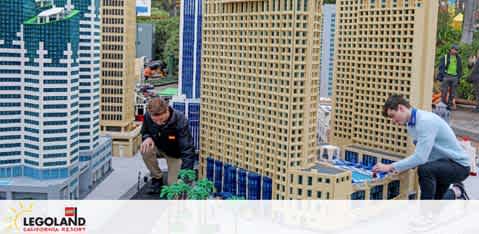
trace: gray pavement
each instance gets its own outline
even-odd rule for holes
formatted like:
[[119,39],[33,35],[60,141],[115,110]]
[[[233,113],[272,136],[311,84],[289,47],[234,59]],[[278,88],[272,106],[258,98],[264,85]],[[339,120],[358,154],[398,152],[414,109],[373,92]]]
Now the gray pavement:
[[[453,110],[451,114],[451,120],[450,124],[457,136],[468,136],[476,147],[479,147],[479,113],[474,113],[471,108],[468,108],[464,106],[458,106],[458,110]],[[471,199],[479,200],[479,176],[471,176],[464,182],[467,191]]]
[[452,111],[450,124],[457,136],[468,136],[472,140],[479,143],[479,113],[474,113],[471,108],[467,108],[463,106],[459,106],[457,110]]
[[464,183],[467,192],[471,200],[479,200],[479,176],[469,176]]
[[141,173],[140,186],[143,186],[143,176],[147,175],[148,171],[143,162],[141,156],[138,154],[131,158],[121,157],[112,157],[112,164],[113,172],[86,196],[85,200],[116,200],[129,199],[137,192],[138,180],[138,174]]

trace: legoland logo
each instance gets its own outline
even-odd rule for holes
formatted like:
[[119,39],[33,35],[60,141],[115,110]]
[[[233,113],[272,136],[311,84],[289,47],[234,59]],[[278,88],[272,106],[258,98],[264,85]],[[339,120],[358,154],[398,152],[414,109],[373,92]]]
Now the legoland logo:
[[33,205],[32,203],[26,206],[21,202],[20,201],[19,206],[20,207],[11,208],[10,207],[9,212],[6,218],[7,225],[6,226],[9,230],[11,232],[20,232],[21,230],[21,221],[24,216],[28,214],[31,214],[33,209]]
[[79,233],[86,233],[86,218],[78,216],[78,211],[76,207],[64,207],[64,216],[60,217],[46,216],[35,216],[31,215],[33,212],[33,203],[26,207],[20,202],[20,208],[10,208],[11,214],[8,219],[9,224],[8,228],[13,231],[24,233],[66,233],[70,232]]

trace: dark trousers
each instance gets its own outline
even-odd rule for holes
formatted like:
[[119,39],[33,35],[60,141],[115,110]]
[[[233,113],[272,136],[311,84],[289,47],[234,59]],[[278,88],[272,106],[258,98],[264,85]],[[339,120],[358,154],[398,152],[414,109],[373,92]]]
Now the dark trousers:
[[[428,162],[418,167],[419,183],[421,191],[421,200],[429,200],[436,199],[434,200],[450,199],[450,193],[446,193],[449,187],[453,183],[460,183],[468,177],[470,171],[470,167],[465,167],[450,159],[439,159],[439,160]],[[446,195],[447,197],[443,196]]]
[[[456,95],[456,89],[458,85],[458,80],[460,80],[456,77],[445,74],[443,80],[441,84],[441,94],[442,94],[441,98],[442,102],[449,105],[450,106],[451,105],[453,100]],[[449,89],[450,87],[450,94],[448,98]],[[446,103],[446,99],[447,97],[447,101]]]

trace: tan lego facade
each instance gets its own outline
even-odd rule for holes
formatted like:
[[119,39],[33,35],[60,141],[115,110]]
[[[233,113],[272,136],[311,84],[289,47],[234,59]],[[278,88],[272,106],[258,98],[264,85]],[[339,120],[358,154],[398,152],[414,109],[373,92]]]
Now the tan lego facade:
[[[396,161],[406,157],[413,152],[414,147],[407,135],[406,127],[395,125],[388,119],[382,116],[382,106],[389,95],[396,93],[405,95],[410,101],[412,105],[421,109],[430,110],[431,106],[438,1],[411,0],[359,1],[341,0],[337,2],[337,20],[333,103],[331,144],[341,146],[343,155],[348,150],[359,154],[359,162],[363,160],[363,155],[368,155],[376,158],[379,163],[383,159]],[[407,172],[400,175],[401,193],[399,198],[406,199],[408,194],[418,190],[414,172]]]
[[284,1],[274,0],[261,1],[257,0],[206,0],[203,6],[203,38],[201,90],[201,147],[200,158],[201,176],[205,175],[206,157],[211,157],[244,169],[255,172],[273,179],[273,199],[287,199],[289,188],[288,170],[292,169],[313,166],[316,156],[317,102],[318,98],[319,74],[321,1],[315,0]]
[[135,48],[136,26],[136,4],[135,0],[102,0],[101,12],[102,22],[101,73],[101,119],[100,124],[102,133],[113,137],[113,156],[125,156],[129,157],[135,155],[141,142],[139,135],[140,126],[134,125],[134,89],[138,74],[135,74]]
[[[408,195],[417,191],[416,177],[413,172],[389,176],[382,180],[373,179],[368,182],[352,183],[352,171],[339,169],[328,163],[317,159],[315,136],[318,93],[320,22],[320,1],[298,1],[213,0],[204,2],[203,39],[200,176],[204,176],[207,156],[273,179],[273,199],[375,199],[407,199]],[[361,160],[364,154],[379,159],[398,160],[411,152],[412,147],[402,127],[396,127],[380,115],[385,97],[393,92],[406,94],[414,105],[426,109],[430,103],[431,92],[422,92],[431,88],[435,32],[435,26],[437,4],[419,1],[411,1],[405,6],[406,1],[398,1],[394,7],[392,1],[387,1],[384,8],[379,1],[372,9],[369,1],[344,1],[338,3],[334,93],[333,104],[332,135],[333,143],[341,146],[341,156],[344,160],[344,149],[355,150]],[[345,148],[354,144],[359,145],[363,148]],[[304,2],[308,8],[304,12]]]

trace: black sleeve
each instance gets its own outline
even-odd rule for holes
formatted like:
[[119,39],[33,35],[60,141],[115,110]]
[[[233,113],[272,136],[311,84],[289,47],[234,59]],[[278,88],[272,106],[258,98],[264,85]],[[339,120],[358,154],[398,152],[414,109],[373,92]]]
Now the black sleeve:
[[178,142],[180,150],[180,153],[182,161],[182,165],[181,169],[193,169],[195,158],[195,152],[193,140],[189,127],[187,120],[183,117],[182,117],[178,124],[177,128],[178,132],[178,137],[179,141]]
[[148,126],[149,122],[149,117],[148,113],[145,113],[144,117],[144,121],[143,121],[141,130],[142,140],[143,141],[147,138],[152,136],[152,135],[150,131]]

